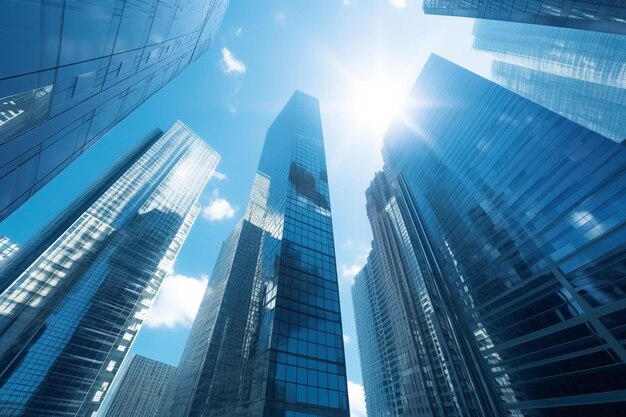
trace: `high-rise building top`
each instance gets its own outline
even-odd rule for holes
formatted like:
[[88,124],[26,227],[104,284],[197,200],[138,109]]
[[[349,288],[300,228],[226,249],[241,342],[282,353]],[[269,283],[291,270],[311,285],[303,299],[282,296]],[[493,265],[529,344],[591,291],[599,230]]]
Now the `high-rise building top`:
[[164,415],[180,417],[203,416],[258,416],[281,417],[306,416],[345,417],[349,416],[344,353],[327,176],[319,107],[317,99],[296,91],[268,130],[246,215],[223,245],[178,369],[171,408]]
[[170,385],[177,368],[139,355],[133,355],[124,361],[97,415],[99,417],[158,417],[162,405],[161,402]]
[[620,35],[552,27],[483,20],[474,24],[474,48],[493,54],[495,60],[492,65],[492,79],[503,86],[565,117],[618,142],[626,138],[626,36]]
[[1,272],[0,319],[0,416],[81,416],[90,417],[95,412],[137,333],[162,281],[169,270],[200,209],[197,199],[219,160],[219,155],[183,124],[178,121],[169,131],[149,137],[89,191],[74,203],[15,256]]
[[[452,378],[463,370],[468,384],[460,387],[474,392],[483,416],[621,416],[626,408],[626,335],[625,282],[626,260],[626,148],[435,55],[428,60],[412,91],[405,114],[391,125],[384,142],[385,176],[389,181],[405,227],[385,227],[384,243],[392,252],[376,252],[383,263],[396,256],[395,266],[411,265],[409,254],[416,258],[417,272],[404,281],[402,273],[382,274],[380,279],[424,283],[416,303],[433,307],[408,316],[417,324],[426,316],[433,327],[415,328],[426,348],[429,339],[441,341],[441,366],[435,367],[419,355],[422,379],[429,380],[429,372]],[[374,247],[382,248],[379,235],[374,228]],[[445,346],[453,346],[449,359],[445,358]],[[431,406],[432,415],[443,415]],[[375,296],[384,300],[384,290]],[[394,385],[389,390],[401,393]]]
[[93,2],[70,0],[63,2],[38,2],[10,1],[3,4],[0,16],[0,37],[8,41],[0,43],[0,56],[4,57],[0,70],[0,220],[6,217],[128,114],[203,54],[210,46],[226,9],[228,0],[141,1],[113,0]]
[[574,0],[514,0],[506,2],[495,0],[423,0],[423,9],[425,13],[430,14],[467,17],[481,19],[487,19],[536,24],[621,34],[626,34],[626,6],[622,1],[600,0],[589,2]]

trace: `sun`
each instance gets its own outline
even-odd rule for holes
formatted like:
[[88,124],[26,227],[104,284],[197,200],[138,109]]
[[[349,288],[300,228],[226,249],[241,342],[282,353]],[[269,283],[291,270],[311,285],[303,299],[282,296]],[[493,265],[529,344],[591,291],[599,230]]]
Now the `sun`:
[[384,74],[378,74],[373,77],[354,81],[354,89],[353,98],[350,103],[350,107],[356,122],[359,127],[369,130],[376,134],[381,135],[385,133],[391,122],[399,113],[403,105],[407,93],[401,84],[396,80]]

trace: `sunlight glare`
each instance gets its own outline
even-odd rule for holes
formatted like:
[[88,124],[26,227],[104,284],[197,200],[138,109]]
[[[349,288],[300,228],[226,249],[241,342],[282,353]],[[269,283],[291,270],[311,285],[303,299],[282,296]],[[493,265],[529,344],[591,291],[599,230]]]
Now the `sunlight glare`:
[[351,109],[358,126],[374,131],[378,135],[384,134],[391,122],[397,115],[401,109],[408,91],[402,87],[398,81],[394,80],[387,76],[380,74],[376,76],[365,80],[360,80],[355,82],[354,98],[351,102]]

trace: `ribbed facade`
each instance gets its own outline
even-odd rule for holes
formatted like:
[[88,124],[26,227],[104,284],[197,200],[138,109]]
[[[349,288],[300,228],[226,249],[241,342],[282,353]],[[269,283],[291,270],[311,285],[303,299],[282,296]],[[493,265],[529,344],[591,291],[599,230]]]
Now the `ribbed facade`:
[[416,228],[407,212],[406,202],[402,193],[394,189],[383,173],[377,173],[366,193],[367,209],[373,233],[372,251],[364,268],[356,278],[353,290],[356,322],[360,348],[363,354],[361,358],[367,409],[369,417],[432,416],[448,417],[457,416],[480,416],[485,415],[472,384],[471,370],[461,359],[463,347],[458,344],[456,330],[450,326],[441,292],[423,252],[416,252],[412,244]]
[[162,363],[158,361],[137,355],[132,355],[122,366],[111,387],[97,415],[101,417],[157,417],[160,411],[161,403],[171,383],[177,367]]
[[213,40],[227,6],[228,0],[80,0],[50,1],[9,0],[3,3],[0,19],[0,54],[3,58],[0,67],[0,220],[6,217],[121,120],[207,51]]
[[43,230],[10,261],[0,273],[0,410],[0,416],[93,416],[142,324],[145,315],[200,209],[197,199],[220,158],[215,152],[182,123],[178,122],[168,132],[152,134],[125,157],[120,163]]

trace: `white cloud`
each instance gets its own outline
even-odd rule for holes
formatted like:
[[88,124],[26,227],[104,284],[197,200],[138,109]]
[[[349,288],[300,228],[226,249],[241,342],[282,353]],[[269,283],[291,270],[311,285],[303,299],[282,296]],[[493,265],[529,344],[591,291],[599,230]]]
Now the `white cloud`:
[[344,265],[346,264],[342,265],[342,277],[351,279],[361,270],[362,266],[362,265],[358,264],[350,265]]
[[240,37],[243,31],[243,28],[242,27],[238,27],[235,32],[235,36],[238,37]]
[[394,7],[399,8],[405,8],[406,6],[406,0],[389,0],[389,1]]
[[274,14],[274,20],[280,24],[284,23],[285,19],[286,19],[286,15],[284,12],[280,11],[275,11]]
[[350,247],[354,246],[354,242],[350,239],[348,240],[342,244],[342,249],[350,248]]
[[223,181],[228,179],[227,175],[216,170],[215,170],[212,176],[212,178],[213,178],[219,181]]
[[346,334],[343,334],[343,340],[344,344],[346,344],[350,342],[350,336]]
[[352,381],[348,381],[348,393],[350,405],[351,417],[367,417],[365,402],[365,398],[363,385],[356,383]]
[[236,58],[228,48],[224,47],[222,50],[222,57],[221,61],[223,69],[225,73],[240,73],[242,74],[246,72],[246,67],[244,63]]
[[224,219],[231,218],[235,215],[235,210],[227,200],[222,198],[216,198],[211,201],[208,206],[204,207],[201,212],[203,218],[210,221],[220,221]]
[[182,275],[172,273],[165,278],[158,293],[157,297],[147,315],[144,323],[147,327],[154,328],[173,328],[177,326],[189,326],[193,323],[203,296],[208,280],[207,275],[202,275],[199,279]]

